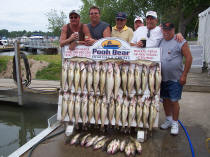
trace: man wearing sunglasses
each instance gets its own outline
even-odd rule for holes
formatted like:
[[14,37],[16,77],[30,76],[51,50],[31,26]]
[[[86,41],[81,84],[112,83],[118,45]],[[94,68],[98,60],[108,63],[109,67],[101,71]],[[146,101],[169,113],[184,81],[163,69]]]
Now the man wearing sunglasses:
[[87,45],[86,40],[85,42],[85,37],[87,37],[91,38],[91,36],[88,28],[87,25],[80,23],[80,17],[79,13],[75,10],[72,10],[69,14],[70,23],[67,24],[62,27],[62,29],[60,39],[60,45],[62,48],[65,44],[66,45],[70,44],[69,48],[72,50],[79,44],[83,44]]
[[92,6],[89,10],[90,23],[88,25],[89,30],[92,37],[93,38],[87,38],[86,40],[89,45],[91,45],[98,40],[102,38],[109,37],[111,36],[111,33],[109,24],[100,20],[100,9],[98,7],[94,6]]
[[[162,129],[166,129],[171,128],[171,134],[176,136],[179,132],[178,121],[180,107],[178,102],[181,98],[183,85],[186,83],[187,75],[190,69],[192,62],[192,58],[191,53],[186,40],[184,40],[181,42],[177,42],[175,39],[175,31],[174,24],[170,22],[166,22],[162,24],[163,40],[161,40],[160,46],[162,49],[161,65],[162,77],[162,81],[161,85],[160,96],[163,100],[163,104],[166,117],[166,119],[164,123],[159,127]],[[183,68],[183,57],[185,57],[185,65]]]
[[[140,40],[146,39],[146,47],[159,47],[160,42],[163,38],[163,35],[161,31],[161,27],[157,26],[158,23],[157,14],[155,11],[148,11],[146,14],[146,26],[139,27],[134,33],[134,35],[131,41],[131,46],[143,47],[143,42]],[[176,40],[180,41],[179,42],[183,41],[183,37],[181,33],[178,33],[176,36]]]
[[122,12],[120,12],[116,14],[116,26],[112,27],[112,32],[111,36],[114,37],[116,37],[126,41],[127,41],[129,44],[133,36],[133,32],[132,28],[131,28],[127,26],[126,27],[127,17],[126,13]]

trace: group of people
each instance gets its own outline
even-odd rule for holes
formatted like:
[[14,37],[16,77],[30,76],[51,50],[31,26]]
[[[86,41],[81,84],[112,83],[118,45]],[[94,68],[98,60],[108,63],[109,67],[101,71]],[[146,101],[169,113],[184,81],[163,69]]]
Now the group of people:
[[[178,102],[181,98],[183,85],[186,83],[187,75],[190,69],[192,62],[192,58],[191,53],[186,40],[183,37],[181,33],[175,34],[175,27],[173,23],[169,22],[166,22],[157,27],[158,22],[157,13],[154,11],[148,11],[146,14],[146,26],[144,26],[144,20],[140,17],[136,17],[134,21],[134,27],[135,31],[133,32],[132,28],[126,26],[127,16],[125,12],[120,12],[116,14],[116,24],[113,28],[107,23],[100,20],[100,10],[97,6],[92,6],[89,10],[90,23],[86,25],[81,23],[80,22],[80,17],[79,13],[74,10],[69,13],[70,23],[63,26],[60,38],[60,45],[61,47],[68,44],[70,45],[70,49],[74,49],[78,44],[83,44],[87,46],[93,45],[93,43],[102,38],[109,37],[116,37],[124,40],[128,42],[131,46],[144,47],[143,39],[146,40],[146,47],[159,47],[162,49],[161,62],[162,80],[161,87],[160,96],[163,100],[163,104],[166,117],[165,122],[159,127],[162,129],[166,129],[171,128],[171,134],[176,136],[179,132],[178,120],[180,107]],[[183,67],[183,57],[185,57],[185,64]]]

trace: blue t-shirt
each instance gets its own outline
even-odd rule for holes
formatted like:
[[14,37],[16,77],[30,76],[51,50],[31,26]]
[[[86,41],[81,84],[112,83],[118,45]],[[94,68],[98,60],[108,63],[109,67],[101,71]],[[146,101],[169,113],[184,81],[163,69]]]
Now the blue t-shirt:
[[167,41],[168,40],[163,39],[160,44],[160,48],[162,48],[161,65],[162,77],[162,81],[168,81],[168,80],[177,82],[180,78],[182,74],[183,70],[183,56],[181,51],[182,47],[186,41],[186,40],[181,41],[183,42],[177,42],[179,41],[175,40],[175,35],[171,40]]
[[104,30],[110,25],[108,23],[101,21],[100,20],[99,24],[97,24],[94,28],[89,22],[88,26],[90,33],[93,39],[99,40],[99,39],[103,38],[103,34]]

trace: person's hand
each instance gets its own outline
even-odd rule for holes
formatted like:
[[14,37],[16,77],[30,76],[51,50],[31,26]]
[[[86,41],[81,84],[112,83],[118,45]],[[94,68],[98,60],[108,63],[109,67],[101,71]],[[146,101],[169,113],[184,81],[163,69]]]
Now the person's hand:
[[142,49],[143,45],[143,43],[140,39],[140,41],[138,41],[136,45],[137,47],[141,47]]
[[79,38],[78,32],[74,32],[74,34],[73,32],[69,38],[70,41],[78,40]]
[[181,85],[185,85],[186,84],[187,76],[188,75],[183,74],[182,75],[179,81]]
[[184,38],[181,33],[177,33],[179,34],[176,34],[175,39],[176,40],[179,42],[181,42],[185,39]]
[[93,45],[96,40],[95,40],[91,38],[87,38],[86,40],[85,38],[85,44],[86,46],[90,46]]

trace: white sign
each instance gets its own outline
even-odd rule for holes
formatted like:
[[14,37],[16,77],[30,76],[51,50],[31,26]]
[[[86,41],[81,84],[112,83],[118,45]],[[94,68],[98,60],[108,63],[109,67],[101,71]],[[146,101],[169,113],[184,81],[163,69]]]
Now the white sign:
[[156,61],[160,61],[160,48],[145,48],[131,47],[127,42],[117,38],[104,38],[97,41],[94,45],[89,47],[87,46],[81,45],[77,46],[75,50],[71,50],[70,51],[69,46],[65,46],[62,52],[63,52],[63,57],[66,58],[70,58],[75,56],[91,58],[95,60],[103,60],[109,58],[116,58],[126,60],[138,60],[136,59],[145,60]]

